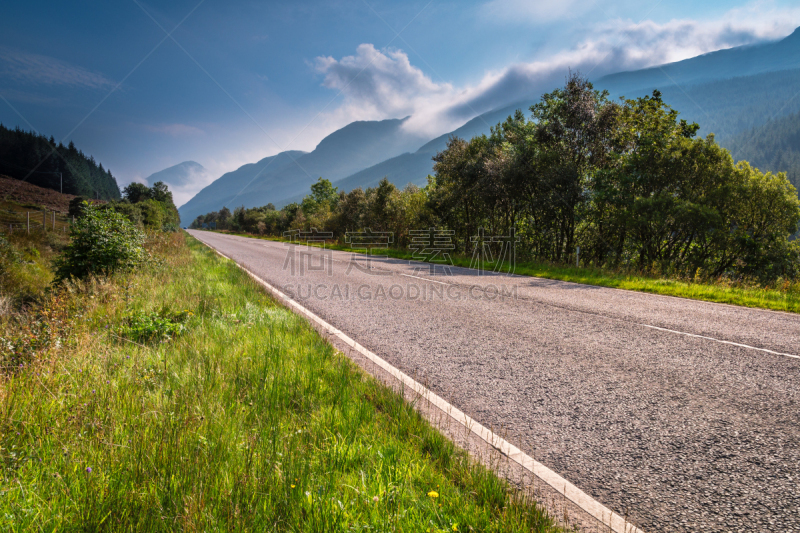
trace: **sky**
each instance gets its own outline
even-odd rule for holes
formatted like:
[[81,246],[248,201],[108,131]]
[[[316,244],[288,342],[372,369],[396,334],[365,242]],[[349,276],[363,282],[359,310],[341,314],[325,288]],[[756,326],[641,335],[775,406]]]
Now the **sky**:
[[411,117],[405,127],[430,138],[452,130],[478,114],[548,91],[562,83],[570,67],[594,79],[604,74],[666,63],[725,48],[783,38],[800,25],[800,5],[791,1],[648,0],[608,2],[593,0],[526,1],[522,0],[343,0],[311,1],[175,0],[168,2],[138,0],[66,2],[10,0],[0,7],[0,122],[72,142],[112,171],[121,186],[183,161],[195,160],[209,171],[175,194],[178,206],[223,173],[287,149],[311,151],[323,137],[353,121]]

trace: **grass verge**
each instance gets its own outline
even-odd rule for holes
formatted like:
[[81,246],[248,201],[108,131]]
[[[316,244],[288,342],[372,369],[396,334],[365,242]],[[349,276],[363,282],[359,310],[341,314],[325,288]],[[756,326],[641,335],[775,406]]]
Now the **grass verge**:
[[[401,397],[369,377],[317,335],[307,322],[274,303],[246,274],[183,233],[162,235],[151,250],[158,264],[136,273],[74,285],[51,295],[29,322],[51,325],[26,334],[24,319],[13,324],[6,319],[0,349],[6,373],[0,388],[0,471],[0,529],[7,531],[60,530],[169,531],[494,531],[499,532],[556,531],[542,509],[524,498],[437,432]],[[41,335],[50,341],[30,342]]]
[[[520,262],[515,265],[514,274],[613,288],[749,307],[796,313],[800,312],[800,282],[783,281],[778,287],[763,287],[745,284],[739,284],[723,279],[713,282],[670,279],[619,272],[613,272],[602,269],[550,264],[541,262]],[[413,255],[405,250],[390,249],[380,252],[395,259],[412,259]],[[471,257],[457,256],[452,257],[453,265],[467,268],[471,266]],[[364,251],[328,243],[327,247],[335,250],[359,253]],[[285,242],[284,239],[237,233],[230,233],[238,236]],[[507,263],[504,271],[508,271]]]

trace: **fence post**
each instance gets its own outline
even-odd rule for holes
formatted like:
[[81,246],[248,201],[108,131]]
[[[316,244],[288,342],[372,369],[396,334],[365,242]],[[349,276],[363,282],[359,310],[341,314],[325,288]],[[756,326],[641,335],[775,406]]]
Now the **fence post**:
[[46,208],[44,208],[43,211],[43,232],[46,232],[46,226],[47,228],[46,219]]
[[27,220],[27,233],[30,234],[30,212],[26,212]]
[[576,267],[579,267],[579,262],[580,246],[576,247]]

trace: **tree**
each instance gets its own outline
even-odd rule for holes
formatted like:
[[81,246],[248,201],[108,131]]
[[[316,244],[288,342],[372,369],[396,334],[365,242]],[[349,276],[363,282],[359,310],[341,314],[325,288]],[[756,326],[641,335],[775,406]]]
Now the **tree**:
[[123,189],[123,196],[131,203],[135,204],[148,199],[151,198],[151,189],[145,185],[137,182],[132,182]]
[[145,258],[145,251],[143,247],[144,236],[125,216],[111,209],[96,207],[85,201],[82,208],[83,215],[72,227],[70,233],[72,240],[55,264],[56,270],[55,282],[57,283],[72,277],[83,278],[93,275],[108,275],[120,270],[129,269],[139,264]]

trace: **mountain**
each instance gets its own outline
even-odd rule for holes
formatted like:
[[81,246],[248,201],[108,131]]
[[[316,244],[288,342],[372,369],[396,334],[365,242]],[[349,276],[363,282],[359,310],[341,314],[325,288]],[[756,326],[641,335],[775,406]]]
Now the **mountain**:
[[146,178],[146,182],[150,186],[157,182],[161,181],[175,187],[186,185],[195,181],[197,175],[206,173],[206,169],[198,163],[193,161],[186,161],[155,173]]
[[376,186],[383,177],[387,177],[392,183],[401,188],[410,183],[419,186],[424,186],[427,182],[427,176],[433,173],[433,157],[437,152],[445,149],[447,141],[450,137],[458,137],[468,139],[478,135],[489,133],[491,127],[503,121],[518,109],[527,110],[534,102],[521,102],[496,110],[490,111],[471,120],[452,132],[442,135],[428,142],[412,153],[405,153],[362,170],[334,183],[339,189],[347,192],[358,187],[364,188]]
[[650,68],[607,75],[596,82],[614,94],[637,88],[643,89],[679,85],[691,85],[710,81],[758,74],[783,70],[800,68],[800,27],[790,35],[778,41],[762,44],[742,46],[713,52],[677,62]]
[[[592,81],[596,88],[608,90],[612,98],[622,96],[633,98],[649,94],[659,88],[665,101],[681,113],[681,117],[701,124],[700,135],[715,133],[721,145],[732,149],[735,136],[761,128],[767,121],[800,112],[800,98],[794,98],[800,91],[800,28],[780,41],[721,50],[663,66],[608,75]],[[489,133],[491,128],[519,109],[529,115],[529,107],[536,101],[525,101],[502,107],[474,118],[457,129],[431,140],[421,139],[408,134],[402,127],[406,119],[375,122],[355,122],[325,138],[313,152],[301,156],[289,165],[274,165],[256,179],[250,178],[253,182],[239,193],[232,193],[226,175],[219,179],[216,192],[203,190],[181,209],[182,218],[187,224],[196,216],[223,207],[266,205],[269,201],[279,207],[300,199],[308,193],[310,184],[320,176],[330,179],[340,190],[349,191],[358,187],[373,187],[385,176],[400,188],[409,183],[424,185],[428,174],[433,172],[433,156],[444,147],[451,136],[469,139],[477,135]]]
[[762,126],[741,132],[730,140],[732,154],[736,160],[747,160],[753,166],[763,171],[786,172],[789,179],[796,187],[800,187],[800,113],[796,113],[768,122]]
[[[596,88],[609,90],[611,98],[622,96],[632,98],[647,95],[654,89],[662,90],[663,100],[682,113],[681,117],[701,124],[700,135],[715,133],[721,145],[732,149],[733,136],[760,126],[772,118],[800,111],[800,98],[795,98],[800,90],[800,27],[789,36],[779,41],[718,51],[663,66],[609,75],[593,81]],[[433,170],[432,156],[444,147],[451,136],[469,139],[477,135],[489,133],[491,128],[519,109],[527,114],[534,100],[515,104],[477,116],[458,129],[430,141],[413,153],[403,154],[363,170],[334,183],[341,191],[374,186],[385,176],[400,188],[408,183],[424,186],[427,177]]]
[[217,210],[230,203],[237,195],[251,184],[254,180],[287,164],[306,154],[306,152],[298,151],[288,151],[264,158],[256,163],[247,164],[240,167],[236,170],[225,174],[204,188],[179,208],[182,224],[188,226],[198,215]]
[[24,180],[34,185],[68,194],[106,200],[119,199],[121,195],[118,185],[110,170],[106,169],[91,156],[85,154],[71,142],[65,147],[62,143],[57,144],[52,136],[48,138],[33,132],[27,132],[19,128],[9,129],[0,124],[0,173],[13,179]]
[[241,205],[248,207],[260,206],[271,202],[281,206],[280,200],[307,193],[311,184],[321,177],[336,181],[362,169],[416,148],[426,140],[404,129],[406,118],[377,121],[362,121],[354,122],[324,138],[312,152],[284,152],[253,165],[246,165],[235,171],[224,175],[202,190],[193,198],[179,209],[183,223],[188,224],[199,215],[219,209],[224,205],[232,209]]

